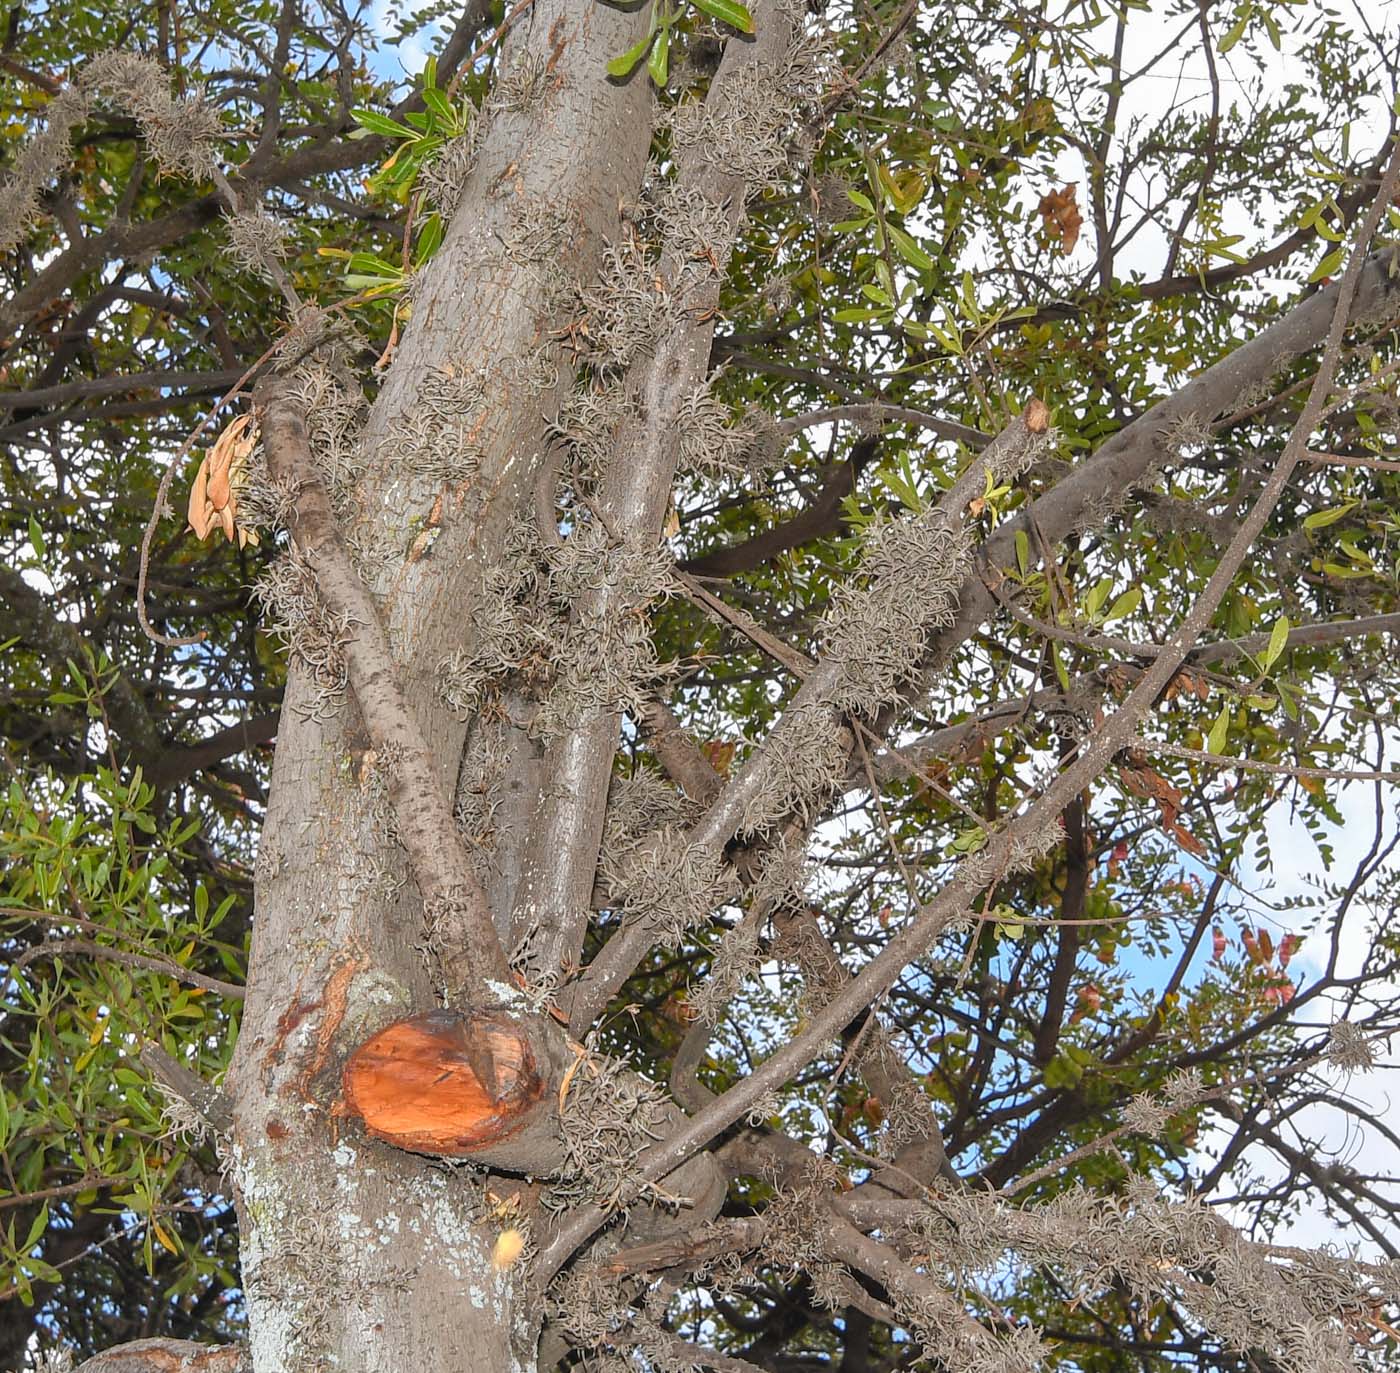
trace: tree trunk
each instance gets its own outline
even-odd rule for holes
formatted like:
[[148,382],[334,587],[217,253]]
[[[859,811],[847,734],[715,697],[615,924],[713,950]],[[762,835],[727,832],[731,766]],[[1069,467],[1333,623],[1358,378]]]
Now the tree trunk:
[[[247,1004],[228,1087],[235,1118],[232,1144],[254,1373],[323,1368],[430,1373],[533,1368],[539,1312],[520,1308],[518,1268],[494,1266],[493,1247],[504,1222],[492,1220],[471,1180],[434,1161],[369,1137],[341,1099],[341,1072],[348,1053],[390,1023],[439,1009],[426,956],[422,910],[375,788],[376,764],[352,701],[330,711],[305,671],[295,670],[287,687],[259,861]],[[517,99],[484,111],[480,146],[443,244],[416,292],[413,320],[366,422],[352,538],[359,549],[404,550],[372,579],[409,705],[439,762],[443,794],[451,796],[468,729],[439,703],[435,670],[448,649],[462,644],[463,621],[512,524],[529,504],[545,445],[545,422],[571,378],[567,358],[550,342],[549,296],[559,283],[513,247],[523,218],[538,210],[564,211],[568,231],[556,255],[577,282],[591,280],[606,240],[618,236],[618,208],[639,186],[652,131],[647,83],[611,84],[604,64],[636,41],[646,13],[568,0],[538,0],[508,36],[503,71],[518,71]],[[430,382],[446,375],[481,377],[487,395],[471,426],[480,454],[474,476],[455,486],[427,477],[404,458],[404,435],[434,436]],[[510,845],[503,845],[493,882],[508,889],[519,879]],[[410,547],[425,528],[437,534],[429,552]],[[511,905],[492,892],[499,920]]]

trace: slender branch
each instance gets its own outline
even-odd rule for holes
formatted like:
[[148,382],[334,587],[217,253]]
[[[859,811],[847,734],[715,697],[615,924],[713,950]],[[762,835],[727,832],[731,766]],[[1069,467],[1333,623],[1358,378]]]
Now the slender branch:
[[221,1089],[209,1083],[158,1045],[148,1040],[141,1045],[139,1059],[160,1086],[186,1103],[216,1135],[227,1135],[232,1131],[234,1122],[232,1103]]
[[1220,767],[1287,777],[1339,781],[1369,781],[1400,782],[1400,770],[1333,769],[1292,764],[1270,763],[1185,747],[1168,742],[1140,737],[1134,743],[1135,748]]
[[241,986],[210,977],[165,958],[117,949],[88,940],[74,939],[45,940],[33,945],[15,959],[11,966],[11,973],[22,969],[38,959],[70,954],[86,955],[133,968],[163,973],[183,982],[234,1000],[242,1000],[246,990]]
[[821,424],[844,420],[862,424],[885,422],[912,425],[926,430],[942,438],[965,443],[974,448],[984,447],[992,436],[968,426],[917,409],[882,401],[873,401],[823,408],[780,420],[778,426],[783,433],[792,433]]
[[704,577],[728,577],[757,568],[784,552],[837,532],[842,527],[844,499],[854,491],[857,479],[877,451],[878,440],[870,438],[857,442],[845,459],[834,464],[814,500],[799,513],[737,544],[722,547],[678,563],[681,572]]
[[672,574],[688,599],[720,621],[730,626],[769,656],[793,673],[800,680],[805,679],[815,665],[807,656],[786,644],[767,631],[745,612],[729,605],[694,579],[682,572]]

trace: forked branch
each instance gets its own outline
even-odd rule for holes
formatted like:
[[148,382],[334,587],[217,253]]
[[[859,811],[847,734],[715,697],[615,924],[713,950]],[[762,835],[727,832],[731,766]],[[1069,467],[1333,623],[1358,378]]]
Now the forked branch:
[[457,990],[473,989],[472,999],[483,1004],[500,998],[489,994],[488,981],[508,985],[509,963],[491,917],[487,899],[461,839],[422,732],[404,700],[395,660],[381,618],[339,535],[329,498],[311,455],[304,406],[285,379],[272,374],[255,387],[269,473],[296,493],[288,523],[293,542],[315,577],[321,597],[350,630],[343,648],[349,682],[380,760],[390,775],[390,793],[400,838],[424,903],[450,913],[460,928],[461,966],[445,969]]

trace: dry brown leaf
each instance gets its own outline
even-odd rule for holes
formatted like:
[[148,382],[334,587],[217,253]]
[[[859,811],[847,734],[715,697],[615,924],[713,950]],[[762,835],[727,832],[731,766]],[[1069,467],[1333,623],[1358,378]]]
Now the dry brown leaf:
[[723,777],[728,777],[737,746],[736,742],[716,739],[701,741],[699,745],[700,750],[716,773]]
[[1062,190],[1049,192],[1040,200],[1038,208],[1047,233],[1058,240],[1065,255],[1072,252],[1078,240],[1082,219],[1077,203],[1076,194],[1077,183],[1068,183]]
[[245,414],[234,419],[223,429],[201,462],[192,485],[188,505],[188,524],[199,539],[204,539],[217,528],[232,542],[236,537],[240,547],[258,542],[256,534],[237,524],[238,498],[246,482],[247,462],[257,441],[258,431],[252,414]]

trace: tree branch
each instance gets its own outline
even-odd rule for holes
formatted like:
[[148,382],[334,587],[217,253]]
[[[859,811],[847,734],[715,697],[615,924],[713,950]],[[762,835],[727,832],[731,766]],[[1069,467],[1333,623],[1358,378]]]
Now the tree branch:
[[488,992],[488,981],[509,986],[509,965],[482,888],[438,782],[436,765],[399,686],[397,665],[377,609],[340,540],[334,514],[311,455],[302,406],[284,379],[271,374],[258,383],[253,396],[261,416],[269,472],[297,492],[289,529],[297,549],[309,565],[328,608],[352,630],[343,650],[349,679],[368,731],[391,778],[390,791],[400,837],[426,907],[433,902],[461,915],[462,951],[450,953],[450,975],[461,990],[488,1001],[499,1000],[499,992]]

